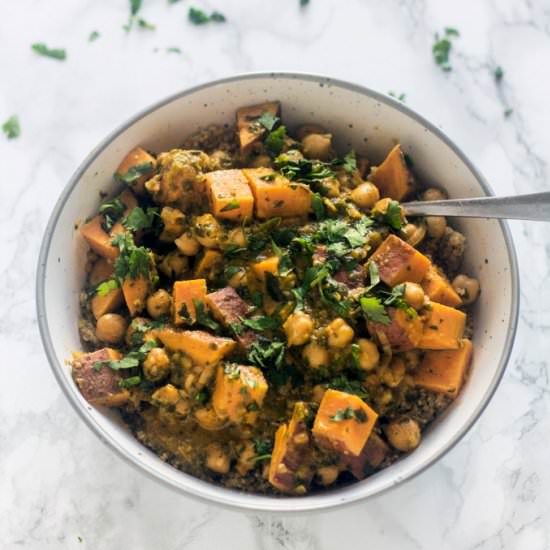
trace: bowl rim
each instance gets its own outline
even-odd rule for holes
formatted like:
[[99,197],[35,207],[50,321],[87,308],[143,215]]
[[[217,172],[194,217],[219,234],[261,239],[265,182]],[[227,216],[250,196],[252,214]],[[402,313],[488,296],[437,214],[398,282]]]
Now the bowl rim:
[[499,219],[500,228],[505,241],[511,278],[511,307],[505,342],[495,374],[487,390],[473,412],[457,433],[429,459],[413,468],[407,475],[390,480],[376,492],[370,494],[366,484],[364,491],[343,499],[338,490],[327,492],[325,497],[314,504],[306,497],[267,497],[263,495],[248,495],[216,486],[220,491],[215,497],[196,488],[186,487],[186,483],[175,483],[153,467],[135,458],[120,445],[115,437],[111,437],[89,413],[78,399],[68,380],[63,374],[55,353],[46,315],[45,292],[46,268],[53,234],[64,206],[86,170],[114,139],[138,121],[173,101],[211,87],[241,81],[261,79],[292,79],[332,85],[363,95],[390,106],[416,121],[431,132],[456,154],[476,179],[486,195],[494,195],[492,188],[462,150],[439,128],[412,109],[395,99],[364,86],[324,75],[301,72],[262,71],[244,73],[205,82],[172,94],[146,107],[111,131],[85,158],[71,176],[57,201],[49,218],[40,248],[36,278],[36,296],[37,320],[42,343],[52,371],[63,392],[86,425],[108,446],[135,468],[172,489],[207,503],[215,503],[233,510],[237,509],[260,512],[310,512],[345,506],[354,502],[382,494],[422,473],[449,452],[475,424],[493,396],[501,380],[509,360],[517,328],[519,312],[519,272],[513,240],[507,222]]

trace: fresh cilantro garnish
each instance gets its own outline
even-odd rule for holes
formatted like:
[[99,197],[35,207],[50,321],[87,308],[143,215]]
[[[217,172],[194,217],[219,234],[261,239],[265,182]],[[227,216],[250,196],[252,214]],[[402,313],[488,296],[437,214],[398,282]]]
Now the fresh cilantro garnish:
[[379,271],[377,264],[373,261],[369,261],[369,286],[366,290],[370,290],[379,284],[380,280]]
[[322,183],[324,179],[330,178],[335,176],[334,172],[330,167],[333,163],[325,163],[321,161],[304,159],[295,160],[284,153],[275,158],[274,164],[283,176],[293,181],[310,185]]
[[348,153],[348,154],[344,156],[342,165],[345,171],[350,174],[357,170],[357,164],[356,155],[354,151],[353,150]]
[[135,375],[137,376],[132,376],[127,378],[121,379],[118,384],[120,388],[128,388],[134,386],[135,386],[141,383],[141,376]]
[[126,207],[122,201],[117,197],[104,202],[99,208],[99,213],[104,215],[104,221],[103,225],[107,232],[111,230],[113,226],[121,217],[125,211]]
[[355,419],[357,422],[362,423],[366,422],[368,418],[364,410],[360,409],[354,409],[349,406],[344,409],[338,409],[335,414],[329,417],[330,420],[334,422],[340,422],[346,420]]
[[202,10],[190,6],[188,13],[188,19],[195,25],[202,25],[212,21],[213,22],[225,22],[226,20],[225,16],[219,12],[215,11],[209,15]]
[[207,390],[203,388],[203,389],[196,393],[194,397],[194,400],[200,403],[204,403],[208,400],[209,394]]
[[459,36],[459,32],[456,29],[448,27],[444,29],[444,36],[440,37],[438,33],[435,34],[435,41],[432,47],[432,51],[435,63],[440,66],[443,71],[447,72],[453,70],[449,63],[449,55],[452,48],[452,44],[450,38]]
[[134,16],[138,13],[141,8],[142,4],[142,0],[130,0],[130,12],[132,16]]
[[149,208],[145,211],[140,207],[135,207],[125,219],[122,222],[125,227],[134,232],[151,228],[153,224],[155,216],[158,216],[158,208]]
[[384,306],[391,306],[400,309],[404,310],[407,315],[412,319],[416,318],[418,314],[415,309],[408,304],[404,299],[404,295],[406,286],[405,284],[401,284],[392,288],[391,292],[387,293],[382,291],[381,294],[387,296],[384,302]]
[[111,241],[113,245],[118,247],[120,252],[114,264],[114,273],[119,282],[123,281],[126,278],[136,279],[142,276],[148,279],[150,272],[151,260],[149,250],[144,247],[140,247],[136,246],[131,235],[127,233],[121,233],[114,236]]
[[255,440],[254,441],[254,448],[257,454],[260,455],[266,455],[272,452],[272,442],[269,440],[261,440],[257,439]]
[[217,331],[220,329],[220,325],[208,314],[202,301],[197,299],[193,299],[193,303],[195,307],[196,315],[196,323],[205,326],[213,331]]
[[352,362],[354,368],[359,369],[360,367],[360,348],[358,344],[354,343],[350,345],[350,351]]
[[43,43],[34,43],[31,47],[33,51],[40,55],[54,59],[59,60],[65,60],[67,56],[65,49],[57,48],[52,49],[47,47],[47,45]]
[[410,154],[406,153],[403,153],[403,156],[408,169],[410,169],[414,167],[414,161]]
[[351,394],[356,395],[362,399],[367,399],[369,396],[368,392],[366,392],[359,380],[350,380],[345,374],[341,374],[334,378],[328,383],[328,387],[334,389]]
[[313,193],[311,203],[312,209],[317,220],[323,220],[326,216],[326,211],[323,200],[322,196],[318,193]]
[[142,18],[138,18],[137,22],[139,27],[146,30],[155,30],[157,26],[149,22]]
[[172,53],[181,54],[182,52],[182,50],[178,47],[170,47],[166,49],[167,53]]
[[362,310],[367,320],[378,323],[384,324],[388,324],[391,322],[390,318],[387,314],[380,298],[373,296],[362,296],[359,301]]
[[240,203],[238,199],[232,199],[219,211],[221,212],[225,212],[240,208]]
[[241,318],[241,324],[253,330],[260,332],[268,330],[277,330],[280,326],[280,320],[277,317],[259,316],[248,319]]
[[224,271],[224,277],[226,281],[228,281],[235,275],[241,271],[241,268],[238,266],[228,266]]
[[384,215],[384,222],[388,225],[395,230],[400,230],[403,224],[401,213],[401,208],[398,202],[393,200],[389,202],[389,203],[386,211]]
[[248,360],[255,365],[263,369],[276,368],[282,368],[286,348],[284,343],[279,341],[267,341],[262,339],[253,342],[248,353]]
[[152,169],[153,167],[152,163],[143,163],[143,164],[132,166],[125,174],[115,173],[114,177],[117,182],[123,183],[131,186],[144,175],[148,174]]
[[280,301],[284,300],[284,295],[282,292],[280,285],[279,278],[274,274],[269,272],[265,272],[265,277],[266,289],[271,298],[276,301]]
[[134,368],[139,366],[141,362],[143,362],[150,350],[157,346],[159,344],[154,340],[150,340],[141,345],[139,349],[129,352],[126,356],[119,360],[111,360],[94,362],[93,367],[95,370],[99,370],[105,366],[109,367],[113,370],[125,370]]
[[388,95],[404,103],[406,102],[406,95],[405,93],[401,93],[398,95],[394,92],[389,90]]
[[274,128],[280,121],[280,119],[268,112],[264,112],[256,121],[264,127],[267,131],[271,132]]
[[89,42],[93,42],[99,38],[100,37],[100,33],[99,32],[94,30],[89,35],[88,40]]
[[502,79],[504,75],[504,72],[502,68],[503,67],[497,66],[494,71],[494,77],[497,83],[499,83]]
[[18,138],[21,132],[18,116],[14,115],[4,122],[2,126],[2,130],[8,139],[13,139]]
[[265,139],[264,143],[268,151],[273,155],[279,155],[283,149],[286,136],[287,138],[286,128],[283,124],[276,129],[270,132]]
[[100,296],[106,296],[110,292],[115,289],[119,288],[120,285],[116,279],[110,279],[103,282],[98,285],[96,289],[96,294]]
[[300,0],[300,6],[303,7],[307,6],[309,4],[310,0]]

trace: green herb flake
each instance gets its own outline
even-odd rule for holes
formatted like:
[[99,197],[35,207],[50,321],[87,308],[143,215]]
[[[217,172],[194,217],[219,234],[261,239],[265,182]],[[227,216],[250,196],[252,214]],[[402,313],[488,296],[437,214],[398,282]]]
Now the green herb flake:
[[286,137],[287,137],[286,128],[283,124],[276,129],[270,132],[267,136],[264,142],[266,147],[271,154],[275,155],[279,155],[283,149]]
[[275,116],[268,112],[264,112],[256,121],[264,127],[268,131],[272,131],[277,124],[281,120]]
[[157,26],[149,22],[142,18],[138,18],[137,23],[138,23],[138,27],[143,29],[146,30],[155,30]]
[[299,0],[300,5],[301,7],[305,7],[305,6],[309,5],[310,0]]
[[140,384],[142,379],[141,380],[141,376],[135,375],[137,376],[132,376],[127,378],[121,379],[118,384],[120,388],[127,388],[135,386]]
[[334,422],[342,422],[340,421],[355,419],[357,422],[362,423],[366,422],[368,418],[365,412],[361,409],[354,409],[349,406],[344,409],[338,409],[335,414],[329,417],[330,420]]
[[266,289],[271,298],[276,301],[284,301],[284,296],[281,289],[280,284],[278,277],[273,274],[269,272],[265,272]]
[[20,125],[17,115],[12,115],[9,119],[4,122],[2,126],[2,130],[8,139],[13,139],[18,138],[21,132]]
[[435,41],[432,47],[432,52],[435,63],[444,71],[447,72],[453,70],[449,62],[449,56],[452,49],[452,44],[450,39],[456,37],[460,36],[458,30],[450,27],[444,28],[444,37],[440,37],[438,33],[435,34]]
[[375,296],[362,296],[359,301],[362,310],[366,318],[370,321],[387,325],[392,321],[386,312],[384,306],[379,298]]
[[236,199],[231,199],[220,211],[221,212],[225,212],[240,208],[240,201]]
[[142,276],[146,278],[150,277],[151,264],[150,251],[144,247],[137,247],[134,242],[133,237],[127,233],[121,233],[114,236],[111,241],[113,245],[118,247],[120,252],[114,264],[114,270],[115,276],[120,282],[127,278],[136,279]]
[[207,312],[203,302],[197,298],[193,299],[193,303],[195,307],[196,317],[196,323],[204,326],[214,331],[220,330],[220,326]]
[[109,232],[117,221],[121,218],[126,208],[125,204],[117,197],[104,202],[100,205],[99,209],[99,213],[104,216],[103,226],[106,231]]
[[356,155],[354,151],[352,149],[343,159],[342,167],[349,175],[357,170],[357,164]]
[[311,206],[315,216],[318,221],[323,220],[326,216],[326,211],[322,196],[318,193],[315,193],[312,195]]
[[398,94],[392,91],[389,91],[388,94],[390,96],[402,102],[402,103],[406,103],[406,95],[407,94],[403,93]]
[[99,284],[96,289],[96,294],[99,296],[105,296],[115,289],[119,288],[119,282],[115,279],[110,279]]
[[266,455],[272,452],[272,442],[268,440],[261,440],[257,439],[255,440],[254,441],[254,446],[255,452],[259,455]]
[[241,324],[255,331],[262,332],[268,330],[277,330],[280,326],[280,320],[277,317],[259,316],[248,319],[241,318]]
[[94,30],[89,34],[88,39],[89,42],[93,42],[97,40],[100,36],[100,34],[99,32]]
[[57,48],[48,48],[46,44],[42,43],[34,43],[31,47],[33,51],[40,55],[54,59],[59,60],[65,60],[67,56],[65,49]]
[[363,387],[359,380],[350,380],[346,374],[341,374],[333,379],[326,385],[330,388],[345,392],[351,394],[356,395],[362,399],[366,399],[369,398],[369,394]]
[[167,54],[168,53],[171,53],[182,54],[182,50],[178,47],[170,47],[166,49]]
[[151,171],[153,167],[152,163],[143,163],[143,164],[132,166],[125,174],[115,173],[114,178],[117,182],[123,183],[131,186],[137,182],[142,176],[147,174]]
[[497,66],[494,71],[494,77],[496,82],[499,83],[502,79],[504,75],[504,73],[503,69],[499,66]]
[[153,224],[154,218],[158,213],[158,208],[149,208],[145,211],[140,207],[135,207],[126,218],[123,219],[122,224],[128,229],[134,232],[151,228]]
[[505,118],[509,118],[513,113],[514,112],[512,108],[507,108],[503,113]]
[[401,229],[403,223],[401,215],[401,207],[397,201],[390,201],[386,212],[384,215],[384,222],[392,228],[397,231]]
[[414,161],[410,154],[407,153],[403,153],[403,156],[408,169],[412,169],[414,166]]
[[213,12],[209,15],[202,10],[190,6],[188,13],[188,18],[192,24],[197,25],[201,25],[206,24],[210,22],[225,22],[226,20],[225,16],[221,13],[217,11]]

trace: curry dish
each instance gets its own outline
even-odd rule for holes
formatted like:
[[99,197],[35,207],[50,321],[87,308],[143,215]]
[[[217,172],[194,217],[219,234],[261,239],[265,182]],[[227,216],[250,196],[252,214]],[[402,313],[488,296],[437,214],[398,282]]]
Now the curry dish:
[[472,351],[470,318],[466,312],[480,292],[477,280],[459,272],[466,239],[440,216],[406,220],[399,201],[410,196],[425,200],[446,198],[443,190],[422,187],[414,174],[413,160],[396,144],[376,167],[356,152],[336,155],[329,130],[310,123],[289,131],[282,122],[279,101],[240,108],[234,127],[208,127],[187,139],[180,148],[154,154],[137,146],[123,159],[114,176],[120,193],[103,201],[96,215],[82,224],[79,231],[89,246],[79,328],[84,351],[73,354],[72,375],[84,398],[95,406],[116,407],[136,437],[164,460],[190,474],[230,488],[257,493],[301,495],[366,478],[417,448],[428,425],[457,397],[466,379]]

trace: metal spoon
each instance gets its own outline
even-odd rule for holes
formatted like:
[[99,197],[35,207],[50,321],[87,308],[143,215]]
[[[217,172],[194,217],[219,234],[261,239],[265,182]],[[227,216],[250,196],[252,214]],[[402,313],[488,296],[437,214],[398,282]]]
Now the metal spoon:
[[401,204],[407,216],[440,216],[486,218],[513,219],[536,221],[550,221],[550,191],[532,194],[504,197],[486,197],[430,201],[416,201]]

